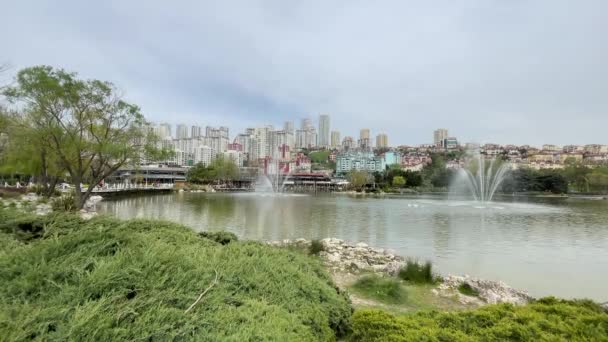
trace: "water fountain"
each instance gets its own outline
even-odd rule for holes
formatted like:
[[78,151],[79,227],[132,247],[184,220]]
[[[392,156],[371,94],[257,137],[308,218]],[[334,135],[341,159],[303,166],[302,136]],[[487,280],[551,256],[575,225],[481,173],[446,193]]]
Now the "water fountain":
[[264,170],[260,170],[260,173],[256,182],[255,189],[255,193],[273,194],[282,193],[284,189],[285,182],[289,173],[284,171],[280,166],[279,160],[274,159],[270,159],[266,161]]
[[498,188],[505,178],[510,169],[510,165],[496,158],[488,159],[477,150],[469,154],[469,160],[468,167],[459,169],[457,176],[451,185],[452,190],[460,191],[459,186],[465,185],[465,191],[472,194],[473,198],[478,202],[484,203],[492,201],[494,195]]

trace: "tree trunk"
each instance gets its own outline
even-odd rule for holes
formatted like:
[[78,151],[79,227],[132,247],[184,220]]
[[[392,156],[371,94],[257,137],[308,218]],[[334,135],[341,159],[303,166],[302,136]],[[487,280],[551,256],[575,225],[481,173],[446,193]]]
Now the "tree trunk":
[[75,189],[74,190],[74,206],[76,210],[79,210],[83,208],[85,199],[83,199],[81,185],[81,178],[79,177],[73,177],[73,181]]

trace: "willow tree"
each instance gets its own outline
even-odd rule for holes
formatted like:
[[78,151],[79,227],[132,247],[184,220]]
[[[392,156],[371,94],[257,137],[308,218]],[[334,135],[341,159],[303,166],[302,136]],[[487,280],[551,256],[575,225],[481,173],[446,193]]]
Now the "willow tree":
[[[9,102],[17,106],[22,130],[27,130],[35,137],[35,141],[47,144],[47,156],[58,163],[68,175],[75,189],[74,206],[81,209],[96,186],[119,168],[128,164],[138,165],[143,158],[155,158],[161,152],[156,147],[157,138],[149,128],[138,107],[123,100],[115,87],[112,83],[96,80],[85,80],[78,78],[77,74],[46,66],[37,66],[21,70],[16,76],[15,85],[7,88],[3,92]],[[33,157],[23,153],[22,158]]]

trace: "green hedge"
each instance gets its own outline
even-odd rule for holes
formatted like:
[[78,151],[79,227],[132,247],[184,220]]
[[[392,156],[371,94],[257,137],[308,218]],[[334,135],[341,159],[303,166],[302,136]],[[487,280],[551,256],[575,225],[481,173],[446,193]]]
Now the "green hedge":
[[426,312],[401,316],[395,316],[384,311],[370,310],[356,311],[353,316],[351,340],[356,341],[608,341],[608,315],[596,304],[590,301],[572,301],[545,298],[522,307],[508,304],[493,305],[474,310],[448,313]]
[[[73,214],[54,215],[44,218],[19,215],[0,209],[0,245],[0,330],[3,340],[17,341],[26,340],[180,340],[237,341],[266,340],[289,341],[332,340],[347,333],[351,310],[347,296],[337,291],[319,261],[300,253],[251,242],[232,242],[225,245],[202,237],[180,225],[154,221],[122,221],[97,217],[85,223]],[[214,280],[216,270],[219,279],[191,311],[184,312]]]

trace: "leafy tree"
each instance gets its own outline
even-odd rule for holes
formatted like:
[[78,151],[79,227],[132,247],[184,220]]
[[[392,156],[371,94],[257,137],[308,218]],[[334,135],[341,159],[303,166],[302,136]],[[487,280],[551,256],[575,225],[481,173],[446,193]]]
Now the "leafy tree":
[[224,158],[220,156],[211,162],[209,166],[199,163],[190,168],[187,175],[187,180],[192,183],[199,184],[206,184],[214,182],[224,182],[237,179],[239,175],[239,167],[230,159]]
[[392,185],[399,188],[404,187],[406,183],[406,179],[402,176],[394,176],[392,180]]
[[215,180],[218,181],[223,182],[237,179],[239,175],[239,169],[232,159],[226,158],[220,156],[213,160],[210,165],[210,168],[214,170],[215,174]]
[[[157,138],[149,128],[137,106],[123,101],[114,85],[108,82],[78,79],[77,74],[46,66],[37,66],[24,69],[17,74],[15,86],[9,87],[3,92],[9,101],[20,106],[21,122],[28,125],[27,129],[41,141],[48,142],[48,153],[56,159],[67,172],[75,189],[74,204],[76,208],[82,208],[95,186],[108,176],[126,164],[138,165],[142,158],[159,159],[162,153],[156,147]],[[86,183],[90,184],[83,188],[81,184]]]
[[347,178],[353,188],[360,190],[361,189],[368,183],[369,174],[367,172],[363,171],[353,171],[348,174]]
[[66,170],[62,163],[52,151],[49,147],[50,142],[45,135],[37,134],[37,131],[32,128],[30,123],[26,121],[26,117],[21,115],[14,115],[6,118],[5,124],[10,132],[10,140],[8,137],[8,130],[5,134],[7,137],[6,141],[3,145],[2,153],[0,156],[0,172],[4,173],[17,174],[32,175],[35,181],[42,186],[42,194],[49,198],[54,192],[56,184],[65,176]]
[[403,177],[407,180],[406,185],[408,187],[417,187],[422,186],[423,182],[422,173],[417,171],[415,171],[407,170],[406,172],[405,170]]
[[604,192],[608,192],[608,170],[597,169],[589,174],[588,178],[589,182],[589,186],[594,190]]

